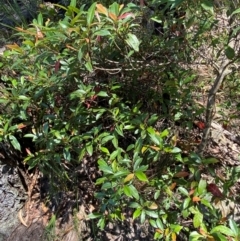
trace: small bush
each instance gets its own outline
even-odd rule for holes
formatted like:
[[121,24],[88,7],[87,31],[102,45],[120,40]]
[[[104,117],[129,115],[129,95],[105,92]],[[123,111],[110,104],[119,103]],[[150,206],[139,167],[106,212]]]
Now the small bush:
[[[155,239],[176,240],[179,233],[184,234],[191,240],[224,240],[228,237],[237,240],[239,229],[233,220],[223,220],[221,213],[212,205],[212,200],[223,199],[229,194],[230,183],[222,194],[216,184],[209,185],[201,176],[200,167],[211,166],[217,160],[202,158],[191,152],[187,144],[188,155],[181,155],[182,150],[177,146],[177,136],[169,126],[177,124],[185,119],[183,127],[192,128],[192,119],[204,111],[190,102],[194,88],[195,75],[181,66],[178,62],[188,59],[185,55],[189,53],[188,45],[182,45],[184,36],[172,36],[166,44],[168,34],[161,40],[155,36],[151,36],[151,41],[148,46],[145,38],[141,38],[142,28],[138,19],[141,15],[140,8],[130,2],[127,6],[114,3],[107,8],[101,4],[93,3],[87,11],[85,7],[77,8],[74,0],[68,7],[61,6],[66,11],[63,18],[57,22],[47,19],[40,13],[28,29],[17,27],[17,35],[22,41],[22,45],[8,45],[1,62],[1,109],[7,109],[1,116],[0,123],[1,140],[9,141],[15,149],[26,152],[24,162],[31,168],[37,167],[61,188],[71,188],[71,172],[67,169],[79,165],[85,158],[93,158],[99,170],[94,180],[97,189],[95,197],[101,202],[98,211],[89,215],[90,218],[98,218],[98,226],[103,229],[107,221],[112,219],[123,220],[126,208],[131,208],[134,219],[140,218],[140,222],[148,220],[155,230]],[[21,141],[25,138],[30,138],[33,143],[31,147],[25,147]],[[240,172],[235,169],[235,177]]]

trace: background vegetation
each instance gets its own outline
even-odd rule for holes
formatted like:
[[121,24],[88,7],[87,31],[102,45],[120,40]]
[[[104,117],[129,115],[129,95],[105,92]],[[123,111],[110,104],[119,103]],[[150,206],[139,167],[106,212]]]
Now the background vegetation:
[[[156,0],[148,1],[144,6],[135,1],[127,2],[102,1],[101,3],[72,0],[68,5],[50,5],[42,4],[38,14],[29,25],[20,5],[16,8],[15,1],[3,9],[5,12],[14,10],[18,17],[13,19],[16,32],[14,36],[17,42],[6,45],[7,49],[0,60],[1,94],[0,138],[3,143],[10,143],[22,158],[22,162],[30,169],[38,168],[50,180],[52,193],[75,191],[84,176],[89,182],[94,195],[89,194],[97,203],[95,212],[89,214],[89,218],[97,220],[96,225],[102,230],[109,220],[124,220],[126,211],[131,209],[132,217],[143,223],[147,220],[155,230],[154,239],[166,240],[240,240],[240,230],[233,216],[223,214],[216,204],[227,201],[237,203],[237,195],[232,195],[231,187],[235,185],[239,177],[239,164],[225,169],[224,178],[219,178],[216,171],[219,160],[207,155],[210,128],[216,112],[216,100],[234,113],[228,118],[221,118],[221,123],[231,127],[235,120],[239,118],[239,14],[239,1],[224,1],[216,3],[205,0],[194,1],[182,0],[164,1]],[[220,90],[222,97],[217,97]]]

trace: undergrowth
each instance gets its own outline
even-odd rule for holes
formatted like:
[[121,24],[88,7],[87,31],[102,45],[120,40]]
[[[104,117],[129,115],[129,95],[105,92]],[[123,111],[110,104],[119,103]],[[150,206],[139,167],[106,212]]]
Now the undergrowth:
[[[58,21],[47,17],[50,9],[43,9],[27,28],[17,27],[16,37],[21,40],[21,44],[8,44],[0,63],[1,81],[3,85],[0,98],[1,106],[0,133],[1,141],[10,142],[15,149],[26,154],[23,161],[30,169],[37,168],[49,178],[55,192],[71,190],[78,180],[75,170],[82,162],[93,163],[93,169],[84,171],[84,175],[90,179],[99,204],[97,210],[89,214],[89,218],[98,220],[96,225],[102,230],[109,220],[125,220],[125,210],[132,209],[132,218],[144,223],[146,219],[155,230],[154,238],[162,240],[178,240],[183,233],[188,240],[239,240],[240,231],[235,221],[228,216],[224,216],[214,203],[233,199],[230,189],[239,177],[239,167],[230,168],[231,180],[220,180],[215,173],[215,164],[219,160],[199,155],[197,151],[199,140],[193,138],[195,120],[203,117],[205,109],[193,99],[198,89],[196,74],[187,67],[195,59],[192,50],[203,43],[213,27],[216,20],[213,13],[218,10],[212,3],[204,1],[173,1],[168,7],[169,14],[162,14],[167,10],[159,8],[161,19],[152,16],[153,20],[161,24],[164,31],[157,37],[152,29],[145,32],[146,26],[140,20],[144,10],[133,3],[122,5],[115,2],[105,6],[95,3],[88,8],[84,5],[78,8],[73,0],[69,6],[57,6],[65,11],[63,18]],[[225,52],[236,64],[239,59],[238,52],[233,58],[230,46]],[[202,172],[214,178],[215,182],[209,183],[203,178]],[[185,16],[173,14],[176,9],[186,9]],[[25,146],[22,141],[26,138],[31,139],[31,145]],[[51,232],[55,215],[47,227]],[[239,33],[239,29],[235,29],[235,34]],[[190,32],[190,28],[198,29]],[[230,87],[236,82],[231,82]]]

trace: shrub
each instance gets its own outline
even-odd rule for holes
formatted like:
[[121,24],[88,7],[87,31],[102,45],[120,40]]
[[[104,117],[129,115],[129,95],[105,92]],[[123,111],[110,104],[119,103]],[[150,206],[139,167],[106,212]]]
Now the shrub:
[[[192,123],[193,110],[197,116],[203,111],[190,103],[195,77],[193,73],[181,67],[179,62],[188,59],[184,55],[190,52],[187,45],[182,45],[183,41],[182,36],[173,36],[166,42],[167,35],[161,40],[153,35],[149,46],[141,32],[143,30],[138,18],[141,14],[139,7],[131,3],[126,6],[114,3],[107,8],[101,4],[93,3],[88,10],[76,7],[76,1],[72,1],[68,7],[60,7],[66,11],[64,18],[57,22],[46,19],[41,12],[28,29],[18,27],[17,35],[22,41],[22,45],[8,45],[1,62],[1,77],[3,84],[0,101],[3,108],[9,109],[1,115],[0,126],[1,140],[9,141],[15,149],[27,152],[24,161],[30,169],[37,167],[54,181],[56,187],[71,188],[67,184],[71,183],[71,173],[68,169],[78,165],[84,159],[93,158],[99,170],[94,181],[97,187],[96,197],[101,203],[98,211],[88,216],[92,218],[98,218],[98,227],[103,228],[107,221],[113,219],[124,220],[124,210],[131,207],[134,219],[140,218],[141,222],[148,220],[155,230],[155,239],[175,240],[181,232],[192,240],[224,240],[228,237],[237,240],[239,230],[234,220],[228,219],[229,228],[218,223],[226,223],[221,214],[212,204],[213,199],[227,197],[232,182],[222,194],[216,184],[209,185],[202,177],[200,167],[211,166],[217,160],[202,158],[190,151],[186,157],[181,155],[181,151],[177,145],[177,136],[168,126],[186,117],[186,123]],[[31,138],[33,147],[25,146],[20,142],[25,138]],[[157,48],[162,51],[160,57],[156,55]],[[161,97],[159,93],[158,87],[162,88]],[[185,226],[184,221],[191,224]],[[239,173],[236,169],[235,176]],[[186,124],[188,128],[192,125]]]

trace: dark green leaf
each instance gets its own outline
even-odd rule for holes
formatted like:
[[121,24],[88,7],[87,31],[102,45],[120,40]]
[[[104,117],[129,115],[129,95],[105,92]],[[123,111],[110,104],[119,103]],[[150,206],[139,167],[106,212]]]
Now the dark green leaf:
[[114,138],[114,136],[110,135],[103,137],[101,141],[101,144],[105,144],[106,143]]
[[15,137],[16,136],[10,135],[9,138],[11,143],[15,149],[21,151],[21,147],[19,142],[18,141]]
[[235,50],[229,46],[228,45],[225,49],[225,53],[228,59],[232,60],[235,56]]

